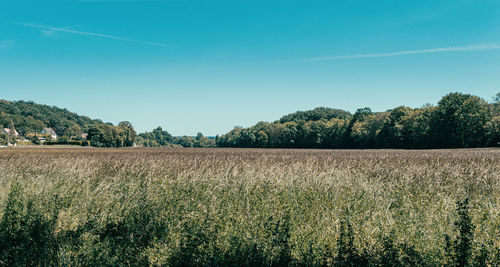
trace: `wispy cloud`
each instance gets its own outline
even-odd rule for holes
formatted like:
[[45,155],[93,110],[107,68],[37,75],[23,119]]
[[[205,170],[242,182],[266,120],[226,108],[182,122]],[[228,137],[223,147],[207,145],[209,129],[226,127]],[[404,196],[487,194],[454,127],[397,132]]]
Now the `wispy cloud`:
[[389,57],[406,55],[419,54],[439,53],[446,52],[472,51],[491,50],[496,49],[500,49],[500,44],[494,43],[490,43],[488,44],[482,44],[465,46],[447,47],[425,49],[415,50],[409,50],[392,52],[380,53],[364,54],[342,55],[335,56],[317,57],[307,58],[295,60],[290,60],[296,62],[319,61],[324,61],[337,60],[348,59],[371,58]]
[[41,30],[41,33],[46,36],[54,36],[56,35],[56,31],[52,30]]
[[20,25],[33,28],[41,29],[43,34],[47,35],[51,35],[55,32],[63,32],[81,35],[112,39],[117,40],[137,43],[149,45],[165,47],[173,48],[177,48],[179,47],[163,43],[146,41],[139,40],[121,37],[113,35],[88,32],[80,31],[66,28],[56,27],[41,25],[21,23],[17,23]]
[[14,43],[14,40],[0,40],[0,48],[8,46],[10,44]]

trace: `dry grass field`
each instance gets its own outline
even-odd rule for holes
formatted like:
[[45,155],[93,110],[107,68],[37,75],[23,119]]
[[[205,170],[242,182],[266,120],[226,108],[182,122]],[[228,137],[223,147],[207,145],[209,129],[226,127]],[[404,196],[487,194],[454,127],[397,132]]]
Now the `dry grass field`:
[[500,149],[445,150],[284,150],[234,149],[164,149],[20,148],[0,150],[0,265],[133,265],[203,266],[250,265],[282,266],[288,265],[326,266],[330,265],[419,266],[460,265],[498,266],[500,262]]

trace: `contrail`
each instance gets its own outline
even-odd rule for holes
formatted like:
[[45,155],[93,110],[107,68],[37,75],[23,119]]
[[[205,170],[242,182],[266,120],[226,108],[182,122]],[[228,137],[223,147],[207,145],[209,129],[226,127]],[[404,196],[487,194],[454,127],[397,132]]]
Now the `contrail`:
[[416,54],[422,54],[435,53],[446,52],[469,51],[476,51],[487,50],[500,49],[500,44],[491,43],[489,44],[484,44],[464,46],[452,47],[435,48],[416,50],[411,50],[392,52],[382,53],[364,54],[344,55],[336,56],[318,57],[293,60],[297,62],[318,61],[340,60],[343,59],[369,58],[389,57],[396,56]]
[[113,35],[103,34],[98,33],[86,32],[74,30],[63,28],[47,26],[31,24],[26,24],[22,23],[24,24],[18,24],[20,25],[28,27],[41,29],[53,31],[65,32],[70,33],[82,35],[99,37],[111,39],[131,42],[150,45],[165,47],[173,48],[177,48],[179,47],[163,43],[144,41],[126,38],[121,37]]

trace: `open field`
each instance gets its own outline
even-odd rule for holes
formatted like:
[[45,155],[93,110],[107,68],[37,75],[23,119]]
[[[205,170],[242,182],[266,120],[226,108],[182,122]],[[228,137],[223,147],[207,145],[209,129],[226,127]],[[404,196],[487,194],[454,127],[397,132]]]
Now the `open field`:
[[178,265],[378,265],[459,265],[464,263],[495,266],[500,264],[500,149],[444,150],[284,150],[234,149],[153,149],[24,148],[20,149],[0,149],[0,265]]

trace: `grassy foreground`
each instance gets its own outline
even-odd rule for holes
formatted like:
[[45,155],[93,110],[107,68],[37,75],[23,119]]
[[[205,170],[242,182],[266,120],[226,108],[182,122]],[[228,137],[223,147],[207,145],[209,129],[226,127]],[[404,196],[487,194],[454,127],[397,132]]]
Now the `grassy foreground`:
[[500,149],[420,151],[374,150],[268,150],[246,149],[129,149],[55,148],[47,149],[0,149],[0,265],[93,265],[133,265],[204,266],[249,265],[284,266],[288,265],[339,266],[358,265],[391,266],[408,265],[417,266],[456,265],[498,266],[500,262]]

